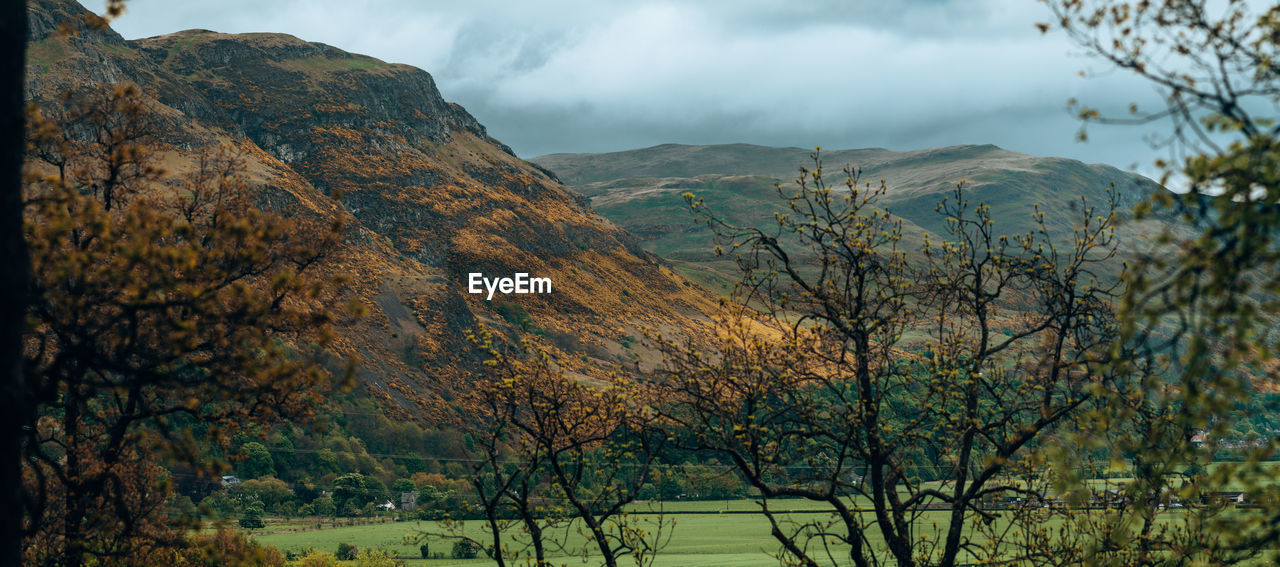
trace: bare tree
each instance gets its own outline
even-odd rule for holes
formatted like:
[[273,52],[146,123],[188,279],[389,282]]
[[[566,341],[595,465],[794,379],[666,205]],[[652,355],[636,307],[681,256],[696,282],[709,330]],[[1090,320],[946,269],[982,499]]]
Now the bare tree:
[[[1002,474],[1015,464],[1037,460],[1036,443],[1055,433],[1110,376],[1090,363],[1091,355],[1110,346],[1113,333],[1110,301],[1117,290],[1095,271],[1114,257],[1113,210],[1083,203],[1070,247],[1056,247],[1037,212],[1037,229],[1024,234],[1000,235],[986,205],[969,203],[960,185],[937,206],[946,228],[943,241],[926,241],[918,262],[899,249],[902,222],[878,204],[888,188],[861,183],[857,170],[846,168],[844,185],[831,188],[824,179],[819,155],[813,170],[802,170],[794,189],[778,189],[787,206],[773,230],[728,225],[692,195],[685,196],[739,262],[741,280],[710,344],[662,342],[666,357],[663,412],[683,446],[727,458],[760,493],[760,504],[787,563],[813,565],[852,562],[856,565],[952,565],[984,545],[968,528],[973,522],[997,519],[983,504],[999,497],[1047,498]],[[835,520],[803,520],[786,514],[781,498],[802,498],[829,504]]]
[[547,536],[549,531],[573,526],[586,537],[588,547],[574,553],[597,556],[605,565],[616,566],[619,559],[628,555],[640,565],[650,565],[665,541],[667,523],[660,514],[651,519],[628,513],[628,506],[635,501],[666,441],[652,430],[650,389],[615,374],[594,384],[563,374],[545,349],[525,340],[518,349],[502,350],[489,331],[482,329],[475,340],[490,357],[488,372],[477,386],[471,402],[479,419],[470,426],[479,453],[472,480],[493,533],[496,552],[503,550],[499,518],[504,514],[518,519],[530,541],[536,565],[546,565],[548,549],[564,549],[564,542]]

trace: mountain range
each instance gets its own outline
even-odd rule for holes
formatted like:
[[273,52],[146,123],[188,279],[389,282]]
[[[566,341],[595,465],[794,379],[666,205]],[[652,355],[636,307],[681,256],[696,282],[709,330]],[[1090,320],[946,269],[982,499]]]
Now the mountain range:
[[[146,100],[162,165],[175,175],[191,169],[200,150],[218,146],[233,148],[243,160],[263,206],[295,215],[351,219],[342,248],[327,270],[352,276],[350,292],[370,314],[344,331],[336,350],[358,360],[358,377],[390,412],[436,423],[459,411],[454,399],[465,390],[480,357],[463,336],[478,324],[488,324],[513,338],[526,333],[544,334],[560,353],[565,370],[590,376],[640,355],[642,327],[679,335],[699,332],[733,275],[731,265],[712,256],[711,233],[692,222],[680,195],[690,190],[735,224],[768,225],[782,204],[774,184],[788,185],[801,166],[811,165],[811,150],[743,145],[698,146],[668,145],[607,154],[558,154],[522,160],[462,107],[445,100],[428,72],[279,33],[229,34],[196,29],[127,41],[73,0],[30,1],[27,98],[42,107],[54,107],[64,93],[106,88],[122,82],[137,84]],[[1036,205],[1048,213],[1046,224],[1057,235],[1069,234],[1080,197],[1100,204],[1113,197],[1121,210],[1160,187],[1152,181],[1110,167],[1016,153],[991,146],[958,146],[909,152],[870,149],[821,152],[830,179],[844,179],[833,171],[853,163],[866,181],[884,180],[890,189],[883,204],[902,218],[909,240],[939,232],[942,221],[933,211],[937,200],[963,179],[972,198],[992,204],[992,213],[1007,231],[1028,230]],[[552,279],[554,293],[487,300],[466,292],[469,273],[506,276],[519,272]],[[1123,227],[1122,238],[1137,243],[1146,228],[1135,222]]]
[[[958,184],[963,184],[965,199],[988,205],[998,233],[1014,234],[1039,229],[1033,214],[1043,210],[1046,231],[1058,247],[1070,247],[1073,230],[1087,205],[1101,212],[1112,202],[1123,219],[1139,200],[1164,188],[1150,179],[1105,165],[1089,164],[1065,158],[1031,156],[988,145],[970,145],[901,152],[877,148],[833,151],[767,147],[747,144],[699,145],[666,144],[643,149],[599,154],[555,154],[532,158],[533,162],[552,171],[589,200],[593,208],[641,239],[644,248],[669,260],[693,280],[723,292],[733,280],[736,267],[731,258],[714,256],[714,236],[707,226],[695,224],[681,194],[693,193],[723,219],[738,226],[775,227],[775,212],[789,213],[785,198],[795,193],[795,181],[802,166],[812,171],[820,164],[828,186],[844,188],[847,166],[858,178],[858,185],[885,183],[886,191],[878,204],[903,220],[903,241],[898,248],[910,253],[919,250],[926,235],[936,242],[945,235],[945,217],[936,211],[939,200],[950,197]],[[1122,257],[1140,248],[1162,221],[1122,222],[1117,231]],[[1116,276],[1123,265],[1118,261],[1111,263],[1109,276]]]

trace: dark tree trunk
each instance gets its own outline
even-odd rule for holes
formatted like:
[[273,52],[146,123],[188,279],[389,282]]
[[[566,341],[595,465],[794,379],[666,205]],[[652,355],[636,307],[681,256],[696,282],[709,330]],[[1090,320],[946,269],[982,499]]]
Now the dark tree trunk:
[[27,32],[26,0],[0,0],[0,373],[4,382],[0,386],[0,413],[4,428],[0,435],[0,511],[0,539],[0,565],[20,565],[22,537],[22,502],[21,461],[22,428],[30,411],[22,370],[21,347],[29,274],[29,264],[22,228],[21,170],[25,143],[23,94]]

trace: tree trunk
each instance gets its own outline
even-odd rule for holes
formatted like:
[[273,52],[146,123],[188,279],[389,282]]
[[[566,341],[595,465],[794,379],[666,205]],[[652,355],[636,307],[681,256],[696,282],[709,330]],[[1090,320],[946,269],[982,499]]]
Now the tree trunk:
[[535,560],[534,567],[546,567],[550,565],[546,558],[543,537],[542,528],[529,505],[528,496],[532,488],[526,485],[521,490],[522,497],[518,499],[519,512],[529,534],[535,553]]
[[31,409],[22,372],[21,339],[23,333],[29,275],[29,264],[22,228],[21,170],[25,143],[23,94],[27,32],[26,4],[25,0],[0,0],[0,372],[3,382],[0,386],[0,413],[3,417],[3,431],[0,435],[0,492],[0,510],[6,510],[0,517],[0,565],[21,565],[22,531],[22,495],[21,464],[22,428]]
[[489,558],[494,560],[498,567],[505,567],[505,560],[503,556],[502,543],[502,533],[497,515],[497,506],[488,507],[487,514],[487,520],[492,531],[493,543],[493,551]]

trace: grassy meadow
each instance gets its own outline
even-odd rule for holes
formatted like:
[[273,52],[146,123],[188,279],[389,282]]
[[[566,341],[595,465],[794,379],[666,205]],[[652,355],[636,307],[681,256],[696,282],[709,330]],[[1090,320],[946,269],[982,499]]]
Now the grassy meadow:
[[[779,543],[770,535],[770,523],[759,511],[759,504],[752,499],[663,502],[641,502],[631,506],[631,517],[647,530],[656,530],[659,517],[663,518],[662,531],[664,544],[654,565],[663,567],[776,566]],[[484,557],[468,560],[449,558],[455,539],[449,537],[450,527],[437,522],[411,520],[398,522],[385,518],[366,518],[363,524],[345,525],[351,519],[305,518],[301,519],[269,521],[264,529],[249,531],[259,543],[300,555],[311,549],[334,553],[340,543],[352,544],[361,549],[381,549],[396,554],[412,566],[488,565],[494,562]],[[576,524],[548,531],[550,539],[564,543],[565,550],[550,551],[549,555],[557,565],[595,565],[594,556],[583,558],[580,554],[588,540],[576,531]],[[770,508],[799,523],[835,517],[826,503],[797,500],[770,500]],[[482,541],[490,541],[484,521],[470,519],[459,528],[469,537]],[[1090,487],[1097,491],[1116,488],[1129,482],[1128,477],[1089,480]],[[945,525],[947,511],[924,511],[917,525],[927,532],[933,516],[939,526]],[[442,558],[422,559],[418,545],[424,540],[433,554],[440,554]],[[1160,521],[1177,523],[1184,512],[1170,509]],[[1065,520],[1055,515],[1044,523],[1044,527],[1055,528]],[[882,549],[882,541],[875,532],[869,534],[873,548]],[[1263,463],[1262,468],[1269,473],[1280,463]],[[845,550],[835,545],[831,553],[843,558]],[[861,502],[865,511],[870,509],[870,502]],[[512,533],[518,533],[520,528],[513,523]]]
[[[753,500],[667,502],[661,505],[667,523],[663,533],[671,535],[654,564],[663,567],[775,566],[779,563],[773,555],[780,547],[771,536],[768,520],[757,512],[758,506]],[[383,549],[397,554],[411,566],[492,565],[489,559],[460,560],[456,559],[421,559],[418,544],[411,539],[424,532],[441,533],[448,530],[436,522],[408,521],[349,526],[314,528],[314,522],[293,521],[268,524],[267,528],[253,532],[258,543],[274,546],[284,552],[301,553],[310,548],[333,553],[340,543],[349,543],[364,549]],[[796,500],[771,502],[774,508],[787,511],[798,520],[813,519],[813,515],[829,516],[828,509],[819,503]],[[428,536],[426,540],[434,553],[449,555],[453,542],[446,537]],[[558,532],[571,549],[581,549],[586,540],[571,527]],[[557,551],[554,555],[557,564],[573,565],[594,564],[592,560]],[[466,521],[466,534],[478,539],[488,536],[481,520]],[[633,517],[652,526],[657,517],[643,503],[634,510]],[[943,512],[927,512],[938,515],[941,523]]]

